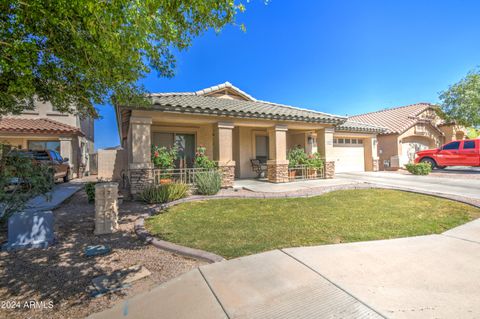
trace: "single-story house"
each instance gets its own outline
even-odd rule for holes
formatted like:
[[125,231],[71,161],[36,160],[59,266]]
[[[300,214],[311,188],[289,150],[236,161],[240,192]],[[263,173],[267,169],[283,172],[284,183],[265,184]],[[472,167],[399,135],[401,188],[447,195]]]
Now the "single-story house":
[[37,101],[33,110],[27,110],[19,115],[8,115],[0,118],[0,143],[7,144],[13,148],[19,149],[42,150],[52,149],[58,152],[64,158],[68,158],[70,166],[71,178],[77,177],[89,172],[89,156],[94,150],[94,121],[90,118],[81,118],[77,115],[60,113],[53,107],[51,103]]
[[382,110],[374,112],[349,117],[349,120],[385,127],[387,129],[378,134],[378,156],[380,160],[380,170],[397,169],[414,160],[415,152],[426,149],[435,148],[456,139],[463,139],[467,133],[465,128],[452,123],[447,123],[437,114],[438,106],[428,103],[418,103],[416,104]]
[[268,180],[276,183],[288,181],[288,168],[287,151],[293,147],[302,147],[308,153],[319,152],[325,160],[325,177],[333,177],[334,171],[372,171],[378,169],[376,134],[385,129],[376,125],[351,121],[344,117],[291,106],[258,100],[228,82],[195,92],[164,93],[150,94],[151,106],[115,105],[121,145],[127,152],[127,168],[129,173],[131,192],[135,193],[152,180],[151,146],[179,146],[182,150],[180,167],[192,167],[197,145],[206,146],[207,156],[217,161],[223,176],[223,187],[232,186],[234,178],[253,178],[258,176],[252,167],[251,160],[256,159],[266,163]]

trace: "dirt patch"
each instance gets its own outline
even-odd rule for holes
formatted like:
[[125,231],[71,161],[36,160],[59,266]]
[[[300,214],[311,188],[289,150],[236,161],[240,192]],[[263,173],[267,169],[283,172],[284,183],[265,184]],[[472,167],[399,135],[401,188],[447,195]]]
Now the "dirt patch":
[[[57,244],[47,249],[33,249],[9,253],[0,251],[0,318],[82,318],[90,314],[109,308],[119,301],[148,290],[159,284],[201,265],[203,262],[178,256],[143,243],[138,240],[133,230],[133,224],[138,215],[144,213],[148,207],[137,202],[124,202],[120,207],[119,231],[112,235],[94,236],[94,205],[87,203],[86,194],[81,190],[59,209],[54,210]],[[116,270],[138,264],[142,265],[152,272],[150,276],[133,283],[132,287],[123,291],[95,298],[90,296],[89,288],[92,278]],[[113,251],[110,255],[89,258],[84,256],[84,249],[87,245],[110,245]],[[38,303],[27,308],[25,302],[34,300]],[[5,238],[3,233],[1,239]]]

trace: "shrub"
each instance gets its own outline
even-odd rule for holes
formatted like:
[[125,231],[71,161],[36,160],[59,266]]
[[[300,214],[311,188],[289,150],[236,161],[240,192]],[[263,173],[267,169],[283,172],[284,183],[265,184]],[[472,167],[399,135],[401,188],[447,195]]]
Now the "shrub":
[[320,170],[322,169],[324,165],[324,161],[321,156],[318,152],[317,152],[308,156],[308,158],[306,162],[307,167],[314,169]]
[[432,168],[430,164],[428,163],[419,163],[417,164],[408,164],[407,163],[406,168],[411,174],[418,175],[428,175],[432,170]]
[[165,169],[171,169],[175,168],[175,161],[178,155],[178,151],[176,147],[168,148],[166,147],[152,146],[151,154],[152,162],[156,168]]
[[289,167],[293,167],[306,164],[308,161],[308,157],[303,148],[299,147],[294,147],[288,151],[287,158],[289,162]]
[[218,167],[215,161],[209,159],[206,155],[206,147],[202,146],[198,146],[197,149],[195,156],[194,163],[194,167],[197,168],[205,168],[209,169]]
[[196,173],[195,178],[195,183],[196,189],[198,194],[207,195],[213,195],[219,192],[221,185],[221,174],[217,171],[210,171],[208,172],[200,172]]
[[49,198],[48,193],[54,185],[53,172],[52,168],[48,165],[37,163],[27,154],[13,150],[12,151],[10,145],[0,144],[0,224],[4,222],[14,213],[23,209],[27,201],[31,198],[38,195],[43,195]]
[[180,199],[186,197],[188,193],[189,187],[187,184],[179,183],[170,183],[154,186],[149,186],[145,188],[142,192],[140,196],[142,200],[148,203],[153,204],[160,203],[164,203]]
[[89,182],[85,184],[85,191],[87,195],[87,198],[89,203],[93,203],[95,200],[95,187],[96,183],[94,182]]

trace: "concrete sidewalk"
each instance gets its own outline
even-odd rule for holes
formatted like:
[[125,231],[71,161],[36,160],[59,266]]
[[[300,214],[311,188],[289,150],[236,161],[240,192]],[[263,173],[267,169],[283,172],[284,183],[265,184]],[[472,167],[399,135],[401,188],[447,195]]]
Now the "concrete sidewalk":
[[477,263],[480,258],[480,221],[477,220],[441,234],[398,239],[277,250],[204,266],[185,274],[150,291],[118,304],[114,308],[91,316],[91,318],[319,318],[477,318],[480,313],[480,268]]
[[361,181],[356,181],[352,179],[325,179],[303,180],[296,181],[285,183],[273,183],[266,181],[255,179],[238,179],[234,181],[234,188],[244,189],[260,193],[274,193],[293,192],[305,190],[309,190],[322,187],[332,187],[339,186],[361,184],[365,182]]
[[79,179],[74,182],[64,183],[54,185],[53,190],[45,196],[40,195],[33,198],[28,201],[24,210],[25,212],[42,211],[46,211],[53,210],[57,208],[67,199],[85,186]]
[[476,199],[476,200],[480,199],[480,180],[470,179],[451,178],[428,176],[419,176],[403,174],[399,174],[394,172],[360,172],[356,173],[340,173],[336,174],[336,179],[345,182],[351,181],[372,183],[376,185],[403,188],[401,189],[425,192],[434,192],[440,194],[455,196],[459,196]]

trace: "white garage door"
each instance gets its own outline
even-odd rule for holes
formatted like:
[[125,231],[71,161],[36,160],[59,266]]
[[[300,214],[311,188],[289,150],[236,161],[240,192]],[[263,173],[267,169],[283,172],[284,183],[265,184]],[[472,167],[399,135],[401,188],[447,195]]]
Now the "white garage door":
[[335,167],[335,172],[356,172],[365,170],[364,155],[364,149],[363,145],[355,146],[335,146],[334,144],[333,151],[334,149]]

